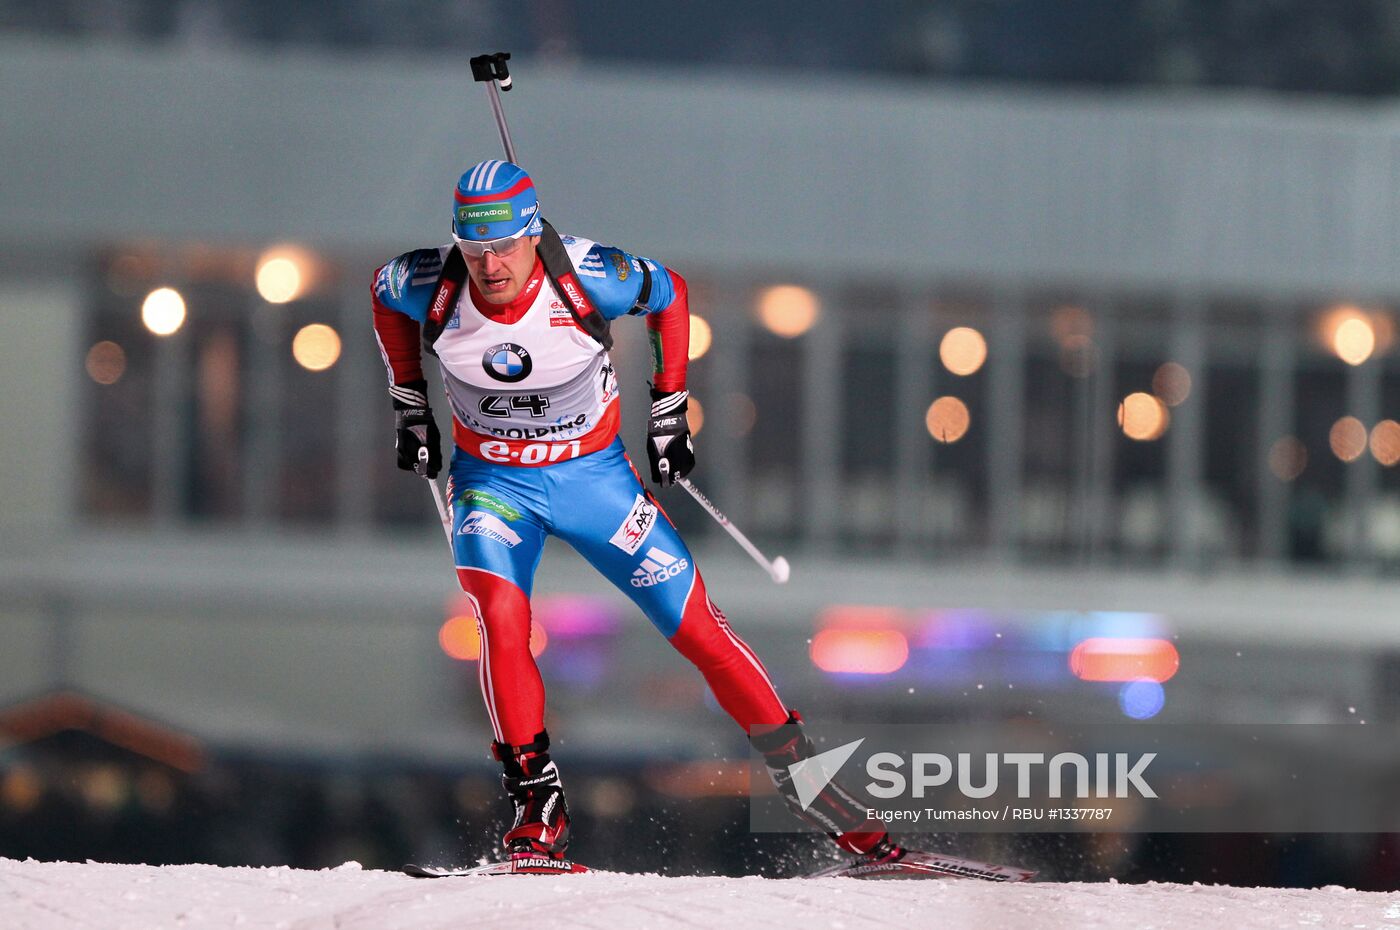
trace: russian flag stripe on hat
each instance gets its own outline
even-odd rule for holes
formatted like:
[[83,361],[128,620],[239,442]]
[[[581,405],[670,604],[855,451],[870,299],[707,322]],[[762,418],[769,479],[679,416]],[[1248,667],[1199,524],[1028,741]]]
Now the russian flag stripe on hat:
[[464,194],[460,189],[454,192],[454,200],[460,204],[472,204],[511,199],[528,188],[533,188],[533,181],[527,176],[520,179],[510,189],[499,192],[493,192],[477,195]]

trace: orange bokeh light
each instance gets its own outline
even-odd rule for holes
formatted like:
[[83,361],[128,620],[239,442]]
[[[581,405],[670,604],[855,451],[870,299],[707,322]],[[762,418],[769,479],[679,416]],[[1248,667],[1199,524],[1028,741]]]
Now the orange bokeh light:
[[940,342],[939,352],[941,361],[951,373],[961,376],[971,375],[981,368],[987,357],[987,344],[982,334],[974,328],[960,326],[949,330]]
[[[445,654],[453,659],[461,661],[475,661],[479,659],[481,650],[480,636],[476,616],[469,614],[451,616],[445,621],[439,631],[439,643]],[[544,629],[537,623],[532,623],[530,637],[530,650],[532,655],[537,657],[544,652],[549,638]]]
[[965,435],[970,426],[970,413],[965,403],[955,396],[943,396],[934,400],[926,412],[925,425],[930,435],[938,442],[949,444],[956,442]]
[[451,658],[462,661],[476,661],[480,655],[480,641],[476,617],[468,615],[459,615],[448,618],[441,627],[439,633],[439,643],[444,652]]
[[781,285],[767,288],[759,295],[757,309],[759,320],[769,331],[783,338],[796,338],[811,329],[818,321],[821,311],[820,303],[815,293],[804,287],[793,285]]
[[813,663],[821,670],[834,673],[868,674],[889,674],[903,667],[908,660],[909,650],[907,638],[898,630],[871,628],[867,629],[826,629],[816,634],[811,643],[810,652]]
[[1268,463],[1271,471],[1279,479],[1286,482],[1296,480],[1306,468],[1308,460],[1307,448],[1296,436],[1286,435],[1273,442],[1268,455]]
[[1322,346],[1349,365],[1358,366],[1378,354],[1388,352],[1396,337],[1394,320],[1388,311],[1349,304],[1337,304],[1321,312],[1315,321],[1315,333]]
[[1069,667],[1074,675],[1084,681],[1125,682],[1145,679],[1164,683],[1174,676],[1179,669],[1180,657],[1175,645],[1168,640],[1153,638],[1088,638],[1075,646],[1069,657]]
[[1392,467],[1400,462],[1400,423],[1390,419],[1385,419],[1372,428],[1370,436],[1370,447],[1372,454],[1379,463],[1387,467]]
[[1354,416],[1344,416],[1335,421],[1329,432],[1329,444],[1335,456],[1345,462],[1355,461],[1366,452],[1368,440],[1368,431],[1362,422]]
[[1135,392],[1128,395],[1120,402],[1117,412],[1118,424],[1127,437],[1137,441],[1148,442],[1158,440],[1166,431],[1170,422],[1170,415],[1166,405],[1156,396],[1143,392]]
[[1153,393],[1165,404],[1169,407],[1179,406],[1189,397],[1192,383],[1189,371],[1179,363],[1168,361],[1159,366],[1154,373],[1152,381]]

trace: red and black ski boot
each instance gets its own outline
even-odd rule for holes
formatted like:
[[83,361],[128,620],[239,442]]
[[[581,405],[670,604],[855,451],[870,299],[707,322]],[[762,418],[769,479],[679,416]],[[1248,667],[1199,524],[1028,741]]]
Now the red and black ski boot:
[[504,834],[503,843],[507,857],[519,866],[537,861],[542,871],[560,871],[555,863],[568,864],[565,855],[569,841],[570,821],[558,769],[548,754],[549,741],[547,733],[542,730],[530,743],[517,746],[497,742],[492,744],[493,754],[504,766],[502,783],[514,809],[514,825]]
[[771,780],[788,807],[796,816],[821,828],[843,850],[870,861],[886,861],[904,851],[892,841],[882,823],[869,814],[869,810],[834,780],[829,781],[805,808],[792,781],[792,767],[817,753],[805,730],[800,715],[793,710],[785,723],[775,727],[755,727],[751,729],[750,742],[763,757]]
[[570,821],[557,768],[548,755],[549,740],[546,732],[541,731],[527,744],[515,746],[499,742],[492,743],[493,756],[505,767],[502,782],[514,809],[513,824],[503,837],[506,858],[502,861],[462,867],[444,867],[410,864],[403,866],[404,873],[415,878],[449,878],[486,875],[559,874],[587,872],[588,868],[565,858],[569,841]]
[[810,872],[807,877],[892,878],[971,878],[999,882],[1015,882],[1029,880],[1036,872],[1020,867],[981,862],[948,855],[911,850],[893,841],[881,822],[870,814],[868,808],[834,780],[828,780],[805,807],[794,782],[793,767],[817,754],[797,712],[792,712],[784,725],[751,729],[750,743],[763,755],[770,777],[790,810],[798,817],[823,829],[841,850],[854,855],[853,859]]

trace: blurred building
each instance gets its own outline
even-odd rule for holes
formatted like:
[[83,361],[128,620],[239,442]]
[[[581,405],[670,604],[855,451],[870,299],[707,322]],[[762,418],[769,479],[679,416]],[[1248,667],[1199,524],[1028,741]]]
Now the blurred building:
[[[878,79],[599,66],[545,56],[515,62],[520,85],[505,100],[517,144],[558,227],[660,258],[688,275],[698,317],[693,364],[701,486],[766,548],[792,558],[793,584],[775,589],[690,502],[671,494],[667,507],[695,542],[714,596],[811,716],[922,720],[1014,715],[1275,721],[1393,720],[1400,641],[1392,620],[1400,549],[1400,375],[1394,341],[1400,243],[1400,119],[1392,106],[1134,92],[1120,95],[919,87]],[[186,44],[78,43],[14,33],[1,40],[1,339],[0,701],[70,685],[171,723],[218,747],[461,761],[481,757],[487,738],[470,651],[446,625],[462,608],[423,487],[392,467],[390,416],[366,312],[370,272],[386,258],[447,235],[447,191],[465,165],[498,152],[489,109],[459,63]],[[575,756],[737,754],[743,746],[694,675],[619,594],[558,548],[540,571],[540,646],[557,736]],[[1069,658],[1088,640],[1124,641],[1128,664],[1171,652],[1144,699],[1121,669],[1087,681]],[[631,398],[626,435],[636,440],[647,359],[641,327],[618,326],[616,355]]]

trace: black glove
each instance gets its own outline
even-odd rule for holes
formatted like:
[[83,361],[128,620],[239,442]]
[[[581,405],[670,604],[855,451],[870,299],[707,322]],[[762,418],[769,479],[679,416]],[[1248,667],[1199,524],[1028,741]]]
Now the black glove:
[[688,391],[665,392],[652,387],[651,392],[652,404],[648,427],[647,450],[653,482],[663,486],[672,485],[676,479],[686,476],[695,466],[695,457],[686,414]]
[[422,477],[435,478],[442,467],[441,438],[427,401],[425,379],[391,386],[390,392],[395,414],[397,465],[400,470],[413,471]]

